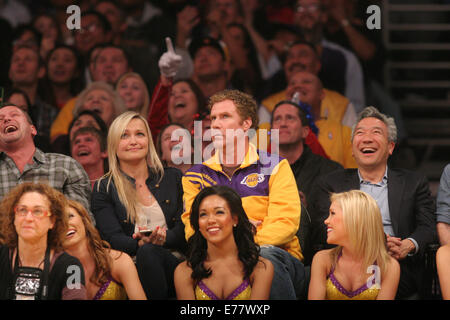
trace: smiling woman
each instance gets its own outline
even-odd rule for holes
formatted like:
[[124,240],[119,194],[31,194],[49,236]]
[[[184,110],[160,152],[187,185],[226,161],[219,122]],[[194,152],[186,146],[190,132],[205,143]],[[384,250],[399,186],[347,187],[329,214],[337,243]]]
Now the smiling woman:
[[116,118],[110,127],[107,140],[109,171],[95,183],[93,190],[91,208],[96,218],[96,224],[104,240],[108,241],[114,249],[125,252],[132,256],[136,256],[136,262],[140,279],[148,299],[166,299],[174,295],[173,282],[173,271],[180,261],[172,252],[177,251],[183,251],[185,246],[184,227],[181,221],[182,201],[181,172],[174,168],[164,168],[156,152],[149,126],[145,118],[135,112],[127,111]]
[[175,283],[178,299],[200,300],[237,299],[235,300],[268,299],[273,276],[273,264],[268,260],[261,257],[259,253],[260,249],[253,239],[256,229],[250,222],[244,210],[240,196],[231,188],[217,185],[212,187],[205,188],[199,192],[193,203],[190,218],[190,223],[195,231],[194,235],[189,238],[187,260],[180,264],[175,271]]

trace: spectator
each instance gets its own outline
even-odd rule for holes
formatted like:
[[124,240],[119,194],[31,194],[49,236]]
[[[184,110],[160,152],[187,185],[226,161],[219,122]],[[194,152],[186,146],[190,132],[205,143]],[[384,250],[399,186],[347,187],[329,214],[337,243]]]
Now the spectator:
[[178,122],[193,133],[194,121],[205,119],[207,113],[205,109],[206,102],[203,93],[196,83],[191,79],[180,78],[174,82],[173,80],[178,71],[181,63],[182,57],[174,52],[173,46],[170,38],[166,38],[166,44],[168,51],[163,54],[158,63],[161,75],[153,94],[149,114],[147,119],[152,130],[155,140],[157,140],[157,137],[162,127],[170,122]]
[[90,110],[96,112],[102,119],[108,127],[109,127],[115,118],[126,110],[125,104],[119,94],[107,83],[100,81],[92,83],[85,89],[81,92],[77,98],[75,106],[73,110],[73,116],[77,116],[82,110]]
[[271,130],[279,129],[279,155],[287,159],[294,174],[302,203],[306,207],[314,181],[320,176],[343,167],[338,163],[315,154],[311,150],[304,142],[310,131],[308,122],[305,113],[298,104],[287,101],[283,101],[276,105],[273,111]]
[[136,73],[130,72],[122,75],[117,82],[115,91],[116,90],[125,102],[126,108],[129,111],[134,111],[140,114],[144,117],[147,117],[150,103],[150,99],[149,95],[148,90],[144,81],[140,75]]
[[273,275],[273,267],[270,261],[259,256],[259,247],[254,241],[253,237],[257,229],[251,224],[245,212],[239,195],[231,188],[224,186],[213,186],[201,190],[193,202],[190,222],[195,232],[189,240],[189,250],[186,261],[180,264],[175,271],[175,283],[178,299],[215,300],[221,299],[232,300],[259,300],[268,299]]
[[[152,3],[144,0],[118,0],[118,3],[125,13],[125,19],[127,26],[122,38],[132,40],[137,44],[142,44],[142,46],[152,45],[161,50],[155,54],[157,56],[161,55],[164,45],[164,38],[167,36],[173,38],[175,35],[175,28],[176,24],[163,13],[162,10]],[[164,29],[164,33],[160,31]]]
[[194,121],[199,119],[202,115],[206,113],[206,102],[202,92],[195,82],[189,79],[182,79],[175,81],[170,92],[168,107],[168,113],[169,121],[172,122],[179,123],[191,132],[194,128]]
[[200,38],[194,38],[189,46],[189,51],[191,58],[192,56],[194,70],[192,76],[192,80],[199,86],[205,97],[209,97],[218,92],[231,87],[229,82],[230,72],[230,66],[224,50],[219,42],[213,38],[205,37]]
[[[257,232],[255,236],[255,242],[261,246],[261,256],[271,261],[274,266],[274,276],[270,295],[271,299],[294,299],[298,297],[303,297],[306,286],[305,271],[302,261],[303,257],[296,233],[300,222],[300,201],[296,183],[288,162],[275,155],[271,155],[259,150],[249,142],[248,133],[257,126],[257,109],[256,102],[250,95],[234,90],[226,90],[216,94],[210,98],[208,106],[210,110],[213,143],[216,149],[212,157],[201,164],[196,164],[183,176],[184,204],[185,208],[182,218],[185,225],[186,238],[189,239],[193,233],[189,220],[192,203],[195,197],[203,188],[213,185],[227,185],[235,189],[243,199],[243,205],[251,222],[257,226]],[[226,134],[226,130],[234,132],[232,136]]]
[[68,134],[59,136],[52,145],[53,152],[59,153],[67,155],[71,155],[71,141],[75,132],[79,129],[83,127],[93,127],[98,130],[101,131],[102,135],[107,136],[108,128],[106,124],[100,116],[96,112],[89,110],[83,110],[73,119],[69,126],[69,130]]
[[80,164],[70,157],[58,154],[50,153],[45,153],[35,146],[33,139],[37,132],[29,116],[18,107],[10,104],[6,103],[0,110],[0,199],[6,196],[15,185],[25,182],[35,182],[46,181],[51,186],[64,194],[67,198],[81,202],[88,209],[91,190],[88,176]]
[[[125,12],[117,1],[105,0],[101,0],[96,3],[94,7],[95,10],[105,15],[112,27],[112,43],[125,48],[131,58],[130,57],[130,62],[132,69],[136,70],[144,80],[148,88],[152,88],[156,86],[158,79],[158,68],[156,62],[160,53],[160,47],[153,44],[141,41],[130,38],[125,35],[128,25]],[[160,37],[167,34],[162,32],[157,36]]]
[[297,0],[296,7],[296,12],[294,16],[294,25],[299,28],[305,40],[313,43],[320,53],[322,67],[318,75],[326,87],[336,91],[347,97],[353,104],[357,112],[361,111],[365,105],[364,78],[362,68],[354,53],[344,48],[333,42],[326,40],[323,35],[327,18],[327,12],[324,4],[324,0]]
[[139,279],[136,268],[133,261],[130,256],[125,253],[111,249],[109,244],[102,240],[97,230],[90,220],[89,215],[85,208],[79,203],[75,201],[69,201],[67,206],[68,216],[68,227],[67,235],[63,244],[66,252],[80,260],[85,271],[87,294],[87,300],[146,300],[145,294]]
[[[184,174],[192,167],[192,155],[191,136],[188,130],[181,125],[176,123],[169,123],[163,127],[158,135],[156,143],[156,149],[161,161],[165,167],[174,167],[179,169]],[[184,154],[188,149],[190,153],[187,155]],[[174,138],[178,136],[178,140]],[[176,130],[180,131],[175,132]]]
[[[121,76],[126,73],[131,71],[127,54],[123,49],[123,48],[108,44],[104,44],[92,49],[90,57],[91,60],[88,66],[93,80],[95,82],[102,81],[114,86]],[[51,142],[53,143],[59,135],[67,134],[68,127],[73,118],[73,113],[77,100],[78,96],[67,102],[65,106],[61,110],[52,125],[51,130]]]
[[[283,65],[283,77],[286,84],[284,89],[262,100],[259,110],[260,128],[269,128],[270,116],[274,106],[280,101],[285,100],[291,100],[294,93],[298,91],[300,101],[306,102],[312,106],[316,104],[311,99],[313,86],[312,88],[311,84],[317,84],[317,80],[311,78],[318,78],[318,73],[321,68],[321,64],[318,53],[314,46],[310,43],[302,41],[297,41],[290,45],[285,57]],[[356,118],[356,114],[352,103],[348,99],[337,92],[323,87],[321,80],[321,88],[320,92],[322,101],[317,113],[322,117],[326,117],[350,127],[353,125]],[[303,75],[293,80],[295,74],[303,71]],[[306,73],[313,74],[306,77]],[[291,85],[290,91],[286,90]],[[320,98],[316,95],[316,99]],[[283,82],[278,79],[280,83]]]
[[29,107],[28,112],[37,130],[40,140],[40,146],[45,151],[50,151],[50,143],[49,139],[50,133],[49,128],[56,117],[58,112],[56,108],[44,102],[40,96],[38,88],[39,80],[43,78],[46,72],[42,60],[39,56],[38,52],[27,46],[18,46],[13,53],[9,72],[9,76],[13,86],[22,90],[27,94],[31,104]]
[[7,91],[5,95],[4,100],[15,105],[27,113],[31,103],[27,95],[23,90],[16,88],[12,88]]
[[424,261],[424,253],[428,244],[434,241],[436,234],[435,206],[425,177],[418,173],[388,167],[388,158],[394,150],[397,137],[394,119],[386,116],[373,107],[367,107],[358,116],[357,122],[352,132],[352,140],[353,152],[358,168],[354,169],[337,170],[318,179],[317,183],[311,192],[313,196],[308,202],[308,210],[311,215],[314,228],[312,240],[314,244],[320,246],[325,244],[326,234],[325,220],[329,210],[329,193],[359,189],[368,193],[376,200],[380,208],[389,254],[399,261],[401,269],[400,281],[397,295],[398,299],[417,297],[417,292],[422,280]]
[[436,212],[437,220],[437,230],[439,238],[441,245],[445,245],[450,244],[450,163],[444,169],[441,178],[436,200],[437,202],[437,208]]
[[371,196],[364,192],[357,190],[332,194],[331,199],[330,213],[325,222],[327,229],[327,243],[337,245],[335,248],[318,252],[314,257],[311,269],[311,277],[308,298],[314,300],[391,300],[395,298],[400,276],[400,267],[398,262],[388,254],[385,244],[385,238],[380,211],[376,202]]
[[[23,183],[11,190],[9,194],[2,199],[1,206],[2,228],[1,233],[5,239],[4,245],[0,245],[0,299],[23,300],[86,300],[86,292],[84,272],[80,261],[64,252],[62,246],[67,231],[68,221],[66,213],[66,200],[63,194],[55,190],[46,184]],[[77,281],[73,284],[73,272],[78,274]],[[30,229],[30,224],[35,227]]]
[[70,100],[78,94],[84,89],[83,71],[84,69],[82,59],[81,57],[74,47],[63,45],[56,45],[56,47],[49,52],[46,61],[46,65],[47,73],[45,78],[49,93],[48,97],[45,97],[46,102],[59,108],[60,109]]
[[77,50],[87,59],[89,51],[97,45],[110,42],[112,35],[111,30],[111,26],[108,20],[100,13],[96,11],[89,10],[81,13],[80,26],[80,30],[74,29],[73,33],[75,42],[74,45]]
[[47,61],[48,53],[55,48],[55,46],[62,43],[62,34],[59,28],[58,23],[56,19],[52,14],[46,13],[40,13],[33,18],[32,25],[42,36],[40,44],[40,54],[42,58]]
[[108,134],[108,146],[109,172],[101,179],[95,183],[92,199],[92,208],[97,220],[97,226],[103,239],[109,242],[113,249],[125,252],[131,256],[136,256],[136,263],[139,276],[147,297],[151,299],[166,299],[174,296],[173,273],[180,260],[172,252],[183,252],[185,248],[183,225],[180,219],[182,208],[181,172],[174,168],[163,168],[155,149],[147,122],[144,118],[135,112],[127,111],[114,120]]
[[91,182],[92,187],[97,179],[101,178],[106,172],[107,157],[106,142],[106,135],[99,130],[93,127],[82,127],[74,132],[70,145],[71,145],[71,156],[81,164],[88,175]]
[[[355,168],[356,164],[351,151],[351,143],[350,139],[351,133],[351,128],[342,124],[338,119],[342,114],[342,109],[340,113],[335,108],[332,112],[329,108],[324,108],[324,90],[321,82],[315,75],[305,72],[298,72],[293,74],[286,90],[286,96],[293,97],[295,93],[299,93],[300,101],[304,102],[303,106],[309,105],[310,112],[309,113],[311,129],[310,135],[316,134],[318,141],[328,157],[332,160],[337,162],[346,168]],[[307,143],[311,141],[309,137]],[[305,107],[306,111],[308,107]]]

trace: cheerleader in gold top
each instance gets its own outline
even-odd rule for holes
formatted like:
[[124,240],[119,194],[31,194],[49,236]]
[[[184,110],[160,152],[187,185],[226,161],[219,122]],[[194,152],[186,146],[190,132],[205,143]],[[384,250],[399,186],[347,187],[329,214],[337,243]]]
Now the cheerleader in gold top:
[[311,268],[311,275],[308,298],[312,300],[345,300],[349,299],[360,300],[387,300],[394,299],[396,294],[400,276],[400,267],[398,261],[388,255],[380,210],[376,202],[370,195],[359,190],[353,190],[347,192],[332,194],[329,216],[325,221],[327,228],[327,243],[337,245],[335,248],[318,252],[314,257]]
[[83,266],[86,278],[86,282],[87,296],[89,300],[146,300],[146,296],[139,279],[137,271],[133,261],[130,256],[123,252],[112,250],[107,242],[101,240],[100,236],[97,230],[91,222],[90,217],[86,209],[79,203],[69,199],[68,213],[69,217],[69,227],[64,244],[64,248],[67,253],[79,259]]
[[178,299],[201,300],[248,300],[252,299],[261,300],[268,299],[273,276],[273,266],[270,261],[259,256],[259,247],[254,241],[255,227],[248,219],[242,205],[241,197],[230,187],[215,185],[217,186],[208,187],[199,192],[194,201],[191,209],[190,222],[195,232],[193,236],[189,238],[187,259],[176,268],[174,276],[175,286]]

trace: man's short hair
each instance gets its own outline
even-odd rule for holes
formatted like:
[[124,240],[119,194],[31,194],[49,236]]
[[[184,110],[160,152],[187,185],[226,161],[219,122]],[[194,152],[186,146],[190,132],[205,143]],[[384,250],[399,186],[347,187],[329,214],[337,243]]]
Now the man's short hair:
[[33,51],[36,55],[38,59],[38,68],[45,67],[45,62],[43,58],[41,56],[38,50],[32,46],[28,44],[19,44],[15,46],[14,51],[11,55],[11,61],[13,57],[15,52],[19,51],[19,49],[27,49]]
[[220,102],[227,100],[231,100],[235,105],[238,113],[242,120],[245,120],[249,118],[252,120],[251,128],[256,129],[258,125],[258,109],[256,101],[252,96],[246,93],[242,92],[238,90],[233,90],[228,89],[218,92],[209,98],[208,105],[209,112],[211,110],[213,105]]
[[106,139],[106,135],[101,131],[97,129],[94,127],[82,127],[75,131],[75,132],[70,142],[71,147],[72,147],[74,140],[75,142],[76,137],[82,134],[90,134],[96,138],[99,142],[100,148],[102,152],[106,151],[107,145]]
[[352,133],[351,138],[353,142],[355,129],[360,121],[366,118],[374,118],[378,119],[383,122],[386,126],[388,131],[388,141],[396,143],[397,141],[397,129],[394,118],[386,115],[382,113],[376,108],[372,106],[369,106],[364,109],[357,115],[357,119],[355,123],[352,128]]
[[[89,52],[88,56],[89,58],[89,62],[93,62],[95,66],[97,62],[97,60],[100,55],[102,51],[108,48],[115,48],[121,51],[125,58],[127,62],[128,66],[130,66],[130,56],[129,52],[125,49],[125,47],[111,43],[102,43],[95,45]],[[99,50],[95,56],[96,57],[91,57],[91,56],[97,48]]]
[[287,58],[288,53],[291,48],[297,45],[304,45],[310,48],[318,59],[320,60],[319,54],[316,46],[311,42],[307,41],[303,39],[299,39],[301,40],[297,40],[289,44],[287,50],[284,51],[284,53],[281,58],[283,64],[284,64]]
[[282,105],[287,104],[291,105],[297,108],[298,114],[299,117],[302,124],[302,126],[309,126],[309,124],[306,113],[304,111],[300,105],[292,101],[288,100],[284,100],[279,102],[274,106],[271,116],[271,124],[273,121],[273,116],[277,108]]
[[21,111],[25,116],[27,120],[27,121],[30,125],[34,125],[32,120],[28,112],[27,112],[20,107],[10,102],[6,101],[4,103],[0,103],[0,109],[7,107],[11,107],[9,106],[15,107]]

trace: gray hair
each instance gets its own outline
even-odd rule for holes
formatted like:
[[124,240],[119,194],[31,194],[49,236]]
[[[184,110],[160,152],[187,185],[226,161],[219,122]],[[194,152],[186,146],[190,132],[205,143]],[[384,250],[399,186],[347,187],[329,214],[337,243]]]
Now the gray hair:
[[114,89],[111,85],[103,81],[97,81],[89,84],[77,97],[73,111],[73,116],[76,117],[80,113],[89,93],[94,90],[102,90],[106,92],[111,98],[112,104],[114,108],[115,112],[115,117],[121,114],[127,110],[124,102],[120,95]]
[[382,113],[376,108],[372,106],[368,106],[361,111],[358,115],[355,123],[352,128],[352,133],[351,138],[353,142],[355,129],[358,123],[362,120],[370,117],[378,119],[382,121],[386,125],[388,132],[388,141],[396,143],[397,141],[397,129],[394,118],[386,115]]

